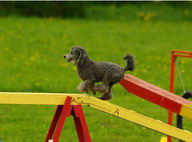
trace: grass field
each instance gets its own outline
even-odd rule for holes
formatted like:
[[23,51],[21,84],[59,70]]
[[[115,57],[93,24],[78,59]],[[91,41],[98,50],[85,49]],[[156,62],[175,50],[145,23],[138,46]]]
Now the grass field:
[[[71,63],[67,63],[62,56],[70,51],[68,50],[75,45],[80,45],[86,49],[90,58],[99,61],[109,61],[114,62],[124,67],[125,63],[121,58],[128,53],[133,53],[136,58],[136,68],[134,72],[126,72],[131,74],[167,90],[169,89],[170,63],[170,58],[171,50],[175,49],[182,50],[192,50],[192,44],[191,36],[192,26],[192,22],[172,22],[158,21],[154,22],[138,20],[136,21],[104,21],[72,19],[36,18],[6,17],[0,19],[0,91],[29,92],[65,92],[78,93],[76,87],[81,81],[76,72],[76,68]],[[56,106],[24,105],[0,105],[0,139],[4,142],[22,141],[31,142],[43,141],[45,137],[54,113]],[[84,106],[84,110],[90,133],[93,142],[111,141],[112,142],[158,142],[163,135],[123,120],[111,116],[102,112],[97,111]],[[110,102],[126,108],[156,119],[167,122],[167,113],[168,111],[135,96],[127,92],[118,84],[113,87],[114,99]],[[182,59],[178,59],[186,89],[190,91],[192,82],[191,79],[192,59]],[[73,142],[77,142],[77,136],[72,118],[67,118],[60,141]],[[175,90],[177,94],[182,95],[182,88],[179,81],[178,75],[176,72],[176,79]],[[192,132],[192,121],[184,119],[184,128]]]

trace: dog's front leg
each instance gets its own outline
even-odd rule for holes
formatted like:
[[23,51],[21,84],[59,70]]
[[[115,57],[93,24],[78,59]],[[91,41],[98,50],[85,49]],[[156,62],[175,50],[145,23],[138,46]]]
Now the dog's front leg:
[[85,80],[85,81],[80,83],[77,88],[80,92],[87,92],[88,94],[89,91],[93,92],[94,95],[96,95],[96,93],[93,89],[94,87],[94,83],[96,83],[92,80]]
[[78,85],[77,89],[81,92],[88,92],[88,88],[86,86],[86,82],[84,82],[86,81],[82,82]]

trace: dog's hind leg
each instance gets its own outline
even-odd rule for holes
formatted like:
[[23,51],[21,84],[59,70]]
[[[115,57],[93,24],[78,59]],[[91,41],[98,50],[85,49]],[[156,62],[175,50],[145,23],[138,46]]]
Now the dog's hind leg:
[[113,85],[109,86],[108,91],[103,94],[102,96],[98,97],[99,99],[104,100],[109,100],[113,98],[112,91],[112,86]]
[[111,82],[110,84],[111,80],[111,71],[109,68],[109,71],[108,69],[104,75],[103,82],[102,80],[103,84],[98,84],[95,88],[94,86],[94,90],[104,94],[108,92],[109,90],[107,89],[109,89]]

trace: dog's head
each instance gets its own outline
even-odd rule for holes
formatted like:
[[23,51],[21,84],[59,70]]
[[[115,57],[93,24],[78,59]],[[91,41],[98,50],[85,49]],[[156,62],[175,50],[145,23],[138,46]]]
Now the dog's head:
[[68,61],[66,62],[72,62],[73,61],[75,65],[80,66],[84,63],[85,59],[88,58],[87,54],[84,48],[77,46],[73,47],[70,51],[71,52],[67,54],[63,57]]

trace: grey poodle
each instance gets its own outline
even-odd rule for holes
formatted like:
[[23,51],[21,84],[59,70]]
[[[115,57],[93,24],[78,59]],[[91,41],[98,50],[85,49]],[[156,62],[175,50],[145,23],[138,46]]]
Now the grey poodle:
[[[95,96],[96,92],[96,91],[101,93],[103,94],[99,98],[103,100],[108,100],[112,99],[112,86],[117,83],[118,83],[123,79],[125,71],[130,70],[128,71],[133,71],[135,67],[135,63],[134,56],[130,54],[126,55],[123,59],[128,63],[124,69],[122,68],[118,65],[114,63],[108,62],[99,62],[89,59],[89,58],[84,48],[77,46],[76,46],[71,49],[69,54],[65,55],[64,58],[67,59],[67,62],[74,62],[74,63],[77,67],[78,74],[79,76],[83,81],[78,86],[78,90],[81,92],[86,92],[91,91]],[[101,84],[95,85],[96,82],[104,82]]]

